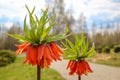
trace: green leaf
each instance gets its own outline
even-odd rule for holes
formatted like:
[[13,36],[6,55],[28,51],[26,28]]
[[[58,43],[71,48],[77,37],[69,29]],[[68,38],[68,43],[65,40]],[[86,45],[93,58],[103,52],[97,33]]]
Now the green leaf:
[[66,35],[69,31],[69,29],[67,25],[66,26]]
[[29,15],[30,27],[33,28],[31,27],[35,27],[36,23],[35,24],[35,20],[33,16],[33,15],[35,8],[35,6],[32,11],[31,13],[27,5],[26,6],[27,11],[28,9]]
[[7,32],[8,35],[16,39],[19,39],[26,42],[29,42],[29,40],[23,36],[22,36],[15,34],[8,34]]
[[30,30],[30,35],[33,42],[37,42],[38,41],[35,34],[36,33],[35,28],[34,28]]
[[40,40],[44,40],[44,39],[47,35],[47,34],[44,30],[40,38],[42,39]]
[[49,42],[61,40],[65,38],[66,38],[65,34],[60,34],[56,35],[52,37],[51,36],[47,37],[46,36],[46,41]]
[[64,59],[69,60],[76,60],[76,56],[71,55],[67,55],[69,56],[64,57]]
[[50,32],[53,27],[55,23],[56,22],[52,22],[47,28],[46,30],[47,34],[50,33]]
[[[35,15],[36,22],[39,23],[39,20],[36,14]],[[39,24],[37,24],[37,25],[38,25]],[[37,28],[38,28],[38,27],[37,26]]]
[[[39,21],[39,26],[44,26],[45,24],[45,22],[44,22],[48,13],[48,9],[47,8],[44,12],[42,9],[43,15]],[[44,24],[43,25],[43,23],[44,23]]]
[[87,57],[91,57],[95,56],[96,52],[95,53],[95,48],[94,43],[93,45],[89,52],[88,51],[89,55],[88,53]]
[[38,29],[37,32],[37,38],[39,39],[39,43],[41,43],[42,39],[41,40],[41,35],[42,35],[44,31],[44,27],[42,27]]
[[69,44],[70,48],[75,49],[75,46],[70,40],[66,39],[66,42]]
[[85,41],[81,48],[81,52],[83,52],[78,56],[82,57],[80,56],[85,56],[87,54],[88,50],[88,41]]
[[25,5],[26,8],[30,15],[30,13],[31,13],[27,5]]
[[[67,48],[67,52],[75,54],[78,53],[73,49],[69,47],[69,46],[61,41],[62,45],[66,48]],[[66,51],[65,50],[65,52],[66,52]]]
[[30,25],[31,29],[35,27],[36,25],[36,23],[34,18],[31,14],[29,15],[30,17],[29,21],[30,19]]
[[95,49],[94,44],[91,49],[83,56],[80,57],[85,58],[89,58],[95,56],[96,53],[94,49]]
[[27,16],[25,16],[24,23],[24,32],[27,37],[30,38],[30,33],[27,27],[26,20]]

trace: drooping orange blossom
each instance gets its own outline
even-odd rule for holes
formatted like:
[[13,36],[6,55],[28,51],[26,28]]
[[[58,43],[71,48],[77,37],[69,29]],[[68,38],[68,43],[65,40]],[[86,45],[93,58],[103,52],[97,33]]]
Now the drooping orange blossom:
[[87,75],[88,73],[92,73],[93,72],[89,65],[87,61],[83,60],[82,61],[78,61],[70,60],[68,63],[67,69],[70,69],[69,75],[73,75],[75,73],[80,76],[83,74]]
[[16,52],[17,54],[21,54],[23,52],[27,53],[26,54],[26,56],[24,60],[24,63],[28,62],[29,64],[34,65],[38,65],[42,67],[42,68],[47,67],[49,67],[52,61],[55,60],[53,61],[62,60],[60,58],[60,54],[63,54],[63,52],[55,42],[52,42],[47,44],[43,44],[36,46],[31,45],[31,44],[27,42],[21,45],[15,45],[19,48],[18,49]]

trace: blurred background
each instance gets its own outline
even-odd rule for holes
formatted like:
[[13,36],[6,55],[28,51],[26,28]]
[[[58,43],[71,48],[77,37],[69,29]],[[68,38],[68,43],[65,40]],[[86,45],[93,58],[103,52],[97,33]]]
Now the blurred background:
[[[90,48],[93,42],[95,43],[97,53],[110,53],[114,54],[120,53],[120,39],[119,41],[120,35],[120,0],[104,0],[100,1],[96,0],[33,0],[35,1],[29,0],[23,0],[25,1],[17,0],[18,1],[12,0],[0,0],[0,50],[6,49],[7,50],[16,50],[15,44],[18,44],[18,41],[6,35],[6,32],[14,34],[19,34],[24,35],[23,30],[23,24],[24,18],[27,13],[27,11],[25,7],[25,3],[32,11],[32,9],[34,6],[36,7],[35,12],[38,16],[41,16],[41,9],[45,9],[48,8],[49,10],[49,15],[57,14],[56,15],[56,23],[53,29],[53,32],[57,34],[59,33],[63,33],[65,31],[66,25],[67,25],[69,29],[69,33],[79,34],[84,30],[89,43]],[[29,23],[29,21],[26,22]]]
[[[0,80],[35,80],[36,78],[36,69],[37,68],[26,65],[22,65],[21,62],[23,61],[25,54],[17,56],[17,60],[16,58],[15,51],[16,49],[15,44],[19,44],[20,43],[16,40],[8,36],[6,33],[17,34],[24,35],[23,28],[24,17],[27,15],[28,18],[28,13],[25,7],[26,4],[30,9],[31,10],[35,7],[36,7],[35,12],[36,15],[40,17],[41,15],[41,9],[45,10],[47,7],[49,10],[49,16],[56,14],[56,23],[53,28],[53,33],[58,34],[65,32],[66,26],[67,25],[69,29],[69,33],[78,34],[79,36],[83,30],[85,33],[86,39],[87,39],[89,43],[89,47],[91,47],[93,43],[95,44],[96,56],[91,59],[88,59],[88,61],[107,65],[111,66],[115,66],[115,68],[102,66],[101,65],[93,64],[91,62],[94,72],[93,76],[92,74],[91,77],[93,78],[88,77],[88,80],[94,79],[95,80],[118,80],[120,79],[119,74],[120,76],[120,68],[116,68],[116,67],[120,67],[120,6],[120,0],[0,0],[0,76]],[[46,70],[43,72],[46,73],[42,75],[43,79],[41,80],[66,80],[59,74],[62,68],[58,69],[59,73],[55,72],[53,72],[55,71],[50,69],[50,71]],[[72,41],[74,41],[73,36],[69,36],[68,38]],[[10,63],[14,63],[6,67],[1,67],[10,64]],[[27,20],[28,26],[29,24],[29,20]],[[64,66],[68,63],[64,63],[66,64],[61,66]],[[51,73],[52,71],[52,75],[50,75]],[[67,77],[66,74],[65,77]]]
[[31,9],[35,6],[36,8],[35,12],[39,17],[41,14],[41,9],[44,9],[49,8],[49,15],[57,14],[56,15],[56,24],[54,27],[54,32],[59,33],[63,33],[66,26],[67,24],[69,28],[69,32],[75,33],[79,34],[83,29],[87,35],[88,39],[89,39],[90,45],[94,42],[97,50],[100,52],[102,52],[103,48],[107,48],[112,49],[116,46],[119,46],[120,42],[119,38],[120,36],[120,7],[119,9],[120,1],[118,0],[105,0],[101,1],[93,0],[68,0],[35,0],[34,2],[31,0],[23,0],[25,1],[17,0],[19,1],[11,0],[0,0],[0,34],[1,32],[0,39],[0,49],[9,49],[14,50],[16,49],[13,45],[17,43],[17,40],[15,40],[9,37],[5,34],[6,32],[13,33],[23,34],[22,28],[25,15],[27,14],[27,11],[25,7],[25,4],[29,6],[30,10]]

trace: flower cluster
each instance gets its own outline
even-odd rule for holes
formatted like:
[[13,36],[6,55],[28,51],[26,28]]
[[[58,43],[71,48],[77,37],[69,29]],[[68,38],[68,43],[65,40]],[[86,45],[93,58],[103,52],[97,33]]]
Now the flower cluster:
[[68,69],[70,69],[69,75],[73,75],[75,72],[78,76],[82,76],[80,75],[85,74],[86,75],[88,73],[92,73],[92,71],[87,61],[84,60],[87,58],[89,58],[95,55],[94,44],[91,49],[89,48],[88,47],[88,43],[85,38],[84,33],[82,33],[80,37],[78,35],[74,35],[74,37],[75,43],[74,43],[69,40],[67,38],[65,43],[62,42],[63,46],[67,49],[64,50],[65,55],[64,53],[64,59],[70,60],[69,61],[67,68]]
[[93,72],[90,67],[87,61],[83,60],[82,61],[78,61],[70,60],[68,64],[67,69],[70,69],[69,75],[73,75],[75,73],[80,76],[83,74],[87,75],[87,73],[92,73]]
[[17,54],[21,54],[22,52],[26,52],[26,56],[24,62],[25,64],[27,62],[32,65],[38,65],[42,67],[42,68],[47,67],[49,67],[52,61],[55,60],[53,61],[62,60],[60,58],[60,54],[62,54],[63,53],[59,47],[55,42],[52,42],[47,44],[43,44],[36,46],[34,46],[27,42],[28,43],[25,43],[21,45],[15,45],[19,48],[18,49],[16,52]]
[[25,52],[26,54],[26,56],[24,62],[25,63],[27,62],[32,65],[36,65],[39,66],[43,68],[45,67],[49,67],[52,61],[55,60],[53,61],[61,60],[59,55],[63,53],[61,49],[60,50],[59,46],[54,42],[62,39],[64,39],[66,36],[67,38],[66,33],[62,34],[53,34],[52,31],[53,27],[55,23],[55,16],[50,16],[49,18],[48,13],[48,9],[47,9],[44,11],[43,9],[42,12],[43,14],[39,19],[36,14],[34,14],[35,7],[31,12],[27,6],[26,7],[28,11],[29,15],[29,17],[30,27],[27,26],[27,16],[25,17],[24,22],[24,26],[23,28],[24,32],[24,36],[16,34],[7,34],[10,36],[17,39],[22,43],[24,43],[20,45],[16,45],[18,48],[19,49],[15,52],[18,54],[22,54],[20,53]]

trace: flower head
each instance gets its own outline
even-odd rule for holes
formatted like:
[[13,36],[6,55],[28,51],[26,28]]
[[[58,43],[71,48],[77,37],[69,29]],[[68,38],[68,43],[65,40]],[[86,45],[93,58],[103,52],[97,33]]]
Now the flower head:
[[60,54],[63,54],[63,52],[55,42],[50,42],[52,43],[38,45],[36,46],[32,45],[28,43],[25,43],[21,45],[17,45],[18,49],[16,52],[18,53],[16,54],[20,54],[21,52],[25,52],[26,54],[26,56],[24,60],[24,63],[28,62],[29,64],[34,65],[38,65],[42,67],[42,68],[47,67],[49,67],[52,61],[55,60],[53,61],[62,60],[60,58]]
[[29,15],[29,17],[30,27],[27,27],[27,23],[26,22],[27,16],[25,16],[24,23],[24,34],[25,34],[24,36],[16,34],[7,34],[10,36],[17,39],[24,44],[20,45],[16,45],[18,49],[16,52],[18,54],[22,54],[20,53],[25,52],[26,54],[26,56],[24,62],[25,63],[27,62],[32,65],[38,65],[42,67],[42,68],[47,67],[49,67],[51,63],[53,60],[58,61],[56,60],[61,60],[60,58],[60,54],[63,54],[63,52],[58,46],[55,42],[56,41],[63,39],[66,37],[66,33],[62,34],[56,34],[58,35],[52,34],[52,29],[55,23],[55,16],[53,16],[49,17],[48,14],[48,10],[47,8],[44,12],[44,10],[42,10],[43,15],[39,18],[34,13],[35,8],[34,7],[32,11],[31,12],[27,6],[26,7],[28,11]]
[[89,58],[95,55],[94,44],[90,50],[88,47],[88,43],[85,39],[84,32],[83,34],[82,32],[81,37],[77,37],[79,36],[75,35],[75,43],[72,43],[70,40],[66,39],[66,43],[63,43],[62,41],[63,46],[67,49],[64,50],[65,55],[64,53],[64,59],[70,60],[69,61],[67,68],[68,69],[69,67],[70,71],[69,74],[71,75],[75,73],[80,76],[83,74],[88,74],[86,73],[92,72],[92,71],[88,63],[86,63],[88,62],[84,60],[87,58]]
[[70,69],[69,75],[73,75],[75,73],[80,76],[83,74],[87,75],[88,73],[92,73],[93,72],[90,67],[87,61],[83,60],[82,61],[78,61],[70,60],[68,64],[67,69]]

